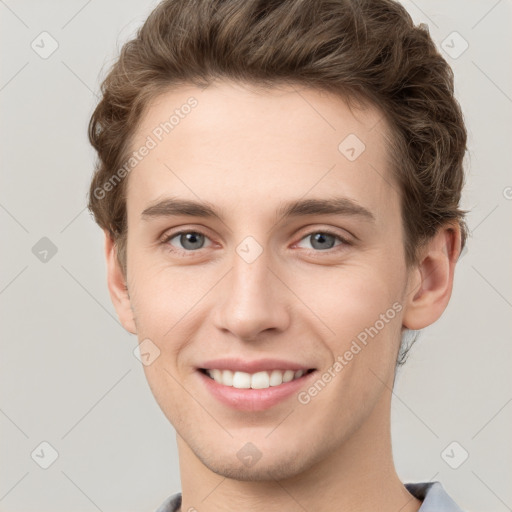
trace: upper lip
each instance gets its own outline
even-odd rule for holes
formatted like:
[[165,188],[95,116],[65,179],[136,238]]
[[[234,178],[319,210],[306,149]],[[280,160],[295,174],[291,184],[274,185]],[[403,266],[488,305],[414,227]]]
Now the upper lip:
[[224,358],[220,359],[206,361],[199,366],[200,369],[214,369],[240,371],[248,373],[255,373],[261,371],[272,370],[276,369],[283,370],[305,370],[311,369],[314,367],[289,361],[278,359],[268,358],[250,361],[237,358]]

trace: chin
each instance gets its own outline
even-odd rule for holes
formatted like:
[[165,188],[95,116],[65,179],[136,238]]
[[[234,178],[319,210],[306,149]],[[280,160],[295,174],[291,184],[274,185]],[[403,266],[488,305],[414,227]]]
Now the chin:
[[226,461],[221,460],[213,461],[202,461],[204,465],[213,472],[223,477],[241,481],[253,482],[256,481],[265,481],[282,480],[294,477],[304,470],[295,455],[292,461],[288,458],[272,462],[265,461],[261,458],[253,467],[247,467],[240,463],[236,464]]

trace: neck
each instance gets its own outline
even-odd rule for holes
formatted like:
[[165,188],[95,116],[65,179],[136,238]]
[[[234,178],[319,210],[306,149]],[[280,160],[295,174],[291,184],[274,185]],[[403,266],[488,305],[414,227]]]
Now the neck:
[[320,454],[317,462],[286,479],[261,481],[241,481],[219,475],[207,468],[195,454],[181,436],[177,435],[182,489],[182,511],[216,512],[221,511],[273,512],[314,510],[318,512],[330,511],[359,512],[377,510],[384,512],[417,512],[422,503],[407,491],[395,471],[392,455],[390,429],[390,393],[372,412],[363,425],[340,446],[324,456]]

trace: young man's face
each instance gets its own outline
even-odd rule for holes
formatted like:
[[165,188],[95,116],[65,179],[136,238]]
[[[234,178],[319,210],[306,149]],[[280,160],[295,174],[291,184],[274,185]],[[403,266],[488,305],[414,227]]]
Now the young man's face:
[[[300,473],[321,460],[347,450],[355,437],[377,440],[380,433],[386,433],[395,363],[408,301],[413,290],[406,272],[398,187],[392,179],[384,133],[387,127],[377,110],[351,111],[341,100],[313,90],[284,88],[259,93],[244,87],[218,82],[203,90],[190,86],[164,94],[155,101],[140,123],[132,149],[137,150],[151,138],[157,143],[129,174],[127,192],[128,237],[127,244],[127,297],[120,292],[116,305],[124,326],[145,341],[150,360],[160,351],[159,357],[143,368],[157,402],[180,436],[180,455],[192,458],[219,474],[247,480],[282,478]],[[264,389],[237,389],[216,382],[199,369],[263,370],[281,370],[290,369],[316,369],[296,380]],[[370,213],[350,212],[279,215],[280,210],[294,201],[344,199]],[[171,213],[165,200],[208,203],[220,218]],[[168,134],[156,129],[192,96],[198,101]],[[252,380],[241,373],[240,384],[269,385],[261,374]],[[282,360],[264,367],[257,363],[270,359]]]

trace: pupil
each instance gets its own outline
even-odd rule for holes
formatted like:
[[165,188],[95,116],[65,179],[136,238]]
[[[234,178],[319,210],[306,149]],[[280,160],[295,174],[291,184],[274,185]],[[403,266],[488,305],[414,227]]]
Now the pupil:
[[[320,244],[325,243],[326,239],[330,238],[329,237],[333,238],[332,235],[331,235],[324,233],[318,233],[314,235],[314,241],[316,242],[320,242]],[[321,249],[326,249],[325,244],[322,248],[322,246],[318,247]],[[332,246],[332,244],[328,247],[327,248],[331,248]]]
[[[195,246],[198,244],[200,245],[200,240],[198,243],[198,239],[199,241],[201,235],[198,233],[191,232],[189,233],[184,234],[186,235],[182,235],[182,243],[184,247],[193,249],[197,248],[199,248]],[[186,245],[191,243],[192,247]]]

